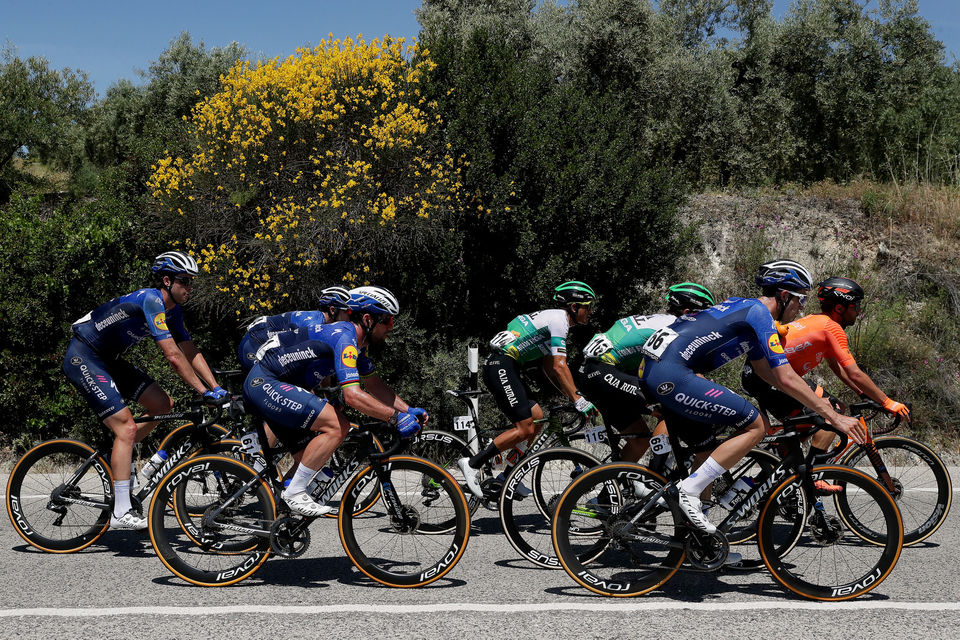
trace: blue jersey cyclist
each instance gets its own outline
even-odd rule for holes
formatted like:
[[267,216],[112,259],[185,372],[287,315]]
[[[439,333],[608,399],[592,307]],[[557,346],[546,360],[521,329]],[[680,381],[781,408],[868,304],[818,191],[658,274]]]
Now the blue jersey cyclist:
[[491,444],[474,456],[461,458],[457,463],[465,477],[469,489],[476,497],[482,497],[483,492],[478,480],[478,475],[483,466],[500,452],[505,451],[525,441],[529,443],[535,435],[535,420],[543,418],[543,411],[530,394],[520,375],[522,366],[538,365],[564,395],[574,402],[578,410],[589,415],[596,415],[596,408],[578,391],[566,362],[566,340],[571,324],[587,324],[597,295],[590,286],[580,281],[567,281],[554,289],[554,298],[563,308],[544,310],[518,316],[509,323],[507,329],[496,335],[489,343],[494,350],[485,363],[482,372],[483,380],[500,409],[510,420],[514,426],[496,437]]
[[272,316],[261,316],[252,321],[246,328],[246,332],[238,347],[238,358],[242,369],[247,372],[252,368],[258,350],[271,338],[281,332],[302,329],[309,333],[314,331],[323,324],[345,320],[348,314],[347,305],[349,294],[347,289],[337,286],[322,289],[318,302],[318,309],[310,311],[292,311]]
[[812,283],[811,275],[801,264],[788,260],[778,260],[761,265],[755,278],[756,284],[761,287],[761,296],[755,299],[731,298],[691,316],[682,316],[675,323],[654,333],[645,344],[640,376],[648,398],[660,403],[668,428],[691,445],[701,449],[714,448],[714,428],[733,427],[737,431],[713,450],[712,454],[678,486],[679,505],[691,523],[709,534],[716,530],[703,513],[699,496],[715,480],[760,442],[769,426],[767,418],[746,400],[729,389],[701,376],[745,354],[753,368],[762,378],[816,412],[855,441],[862,442],[864,435],[859,422],[851,417],[839,415],[827,401],[817,396],[787,362],[774,321],[784,323],[793,320],[801,309]]
[[130,498],[132,447],[153,429],[155,422],[136,424],[126,401],[136,401],[153,414],[168,413],[172,408],[172,400],[148,374],[123,360],[122,353],[147,336],[154,339],[169,363],[186,384],[210,401],[216,401],[227,395],[220,387],[201,353],[196,348],[184,324],[181,305],[189,299],[198,270],[196,261],[189,255],[175,250],[158,255],[151,267],[155,287],[142,289],[111,300],[73,323],[74,337],[67,348],[63,368],[68,378],[115,436],[110,458],[114,484],[114,507],[110,527],[122,529],[145,529],[148,521],[132,508]]
[[332,511],[331,507],[317,503],[307,492],[307,485],[328,460],[349,431],[350,424],[341,409],[309,391],[327,376],[336,375],[346,404],[366,415],[395,425],[402,437],[412,437],[429,418],[425,409],[409,407],[376,373],[366,353],[368,345],[382,343],[393,328],[399,305],[393,294],[383,287],[367,286],[351,290],[348,302],[349,320],[324,325],[312,336],[291,344],[281,333],[266,343],[244,382],[243,395],[249,406],[261,416],[280,440],[298,450],[293,457],[299,464],[282,497],[293,512],[316,518]]

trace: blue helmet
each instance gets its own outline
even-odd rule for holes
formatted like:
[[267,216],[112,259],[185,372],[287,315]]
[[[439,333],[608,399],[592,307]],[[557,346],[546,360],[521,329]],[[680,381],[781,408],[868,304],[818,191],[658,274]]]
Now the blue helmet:
[[780,288],[792,290],[810,290],[813,286],[812,277],[807,269],[800,264],[790,260],[776,260],[761,264],[755,277],[755,282],[759,287],[764,288],[775,286]]
[[318,301],[318,306],[324,309],[331,307],[339,309],[348,309],[348,302],[350,298],[350,293],[345,287],[333,286],[325,288],[321,292]]
[[388,290],[382,287],[374,286],[363,286],[350,290],[350,298],[347,303],[347,308],[351,311],[356,311],[378,315],[387,315],[394,316],[399,313],[399,305],[395,296]]
[[193,257],[186,253],[175,251],[168,251],[157,256],[154,261],[151,268],[152,273],[157,274],[164,274],[179,275],[184,274],[193,277],[198,275],[198,267],[197,263]]

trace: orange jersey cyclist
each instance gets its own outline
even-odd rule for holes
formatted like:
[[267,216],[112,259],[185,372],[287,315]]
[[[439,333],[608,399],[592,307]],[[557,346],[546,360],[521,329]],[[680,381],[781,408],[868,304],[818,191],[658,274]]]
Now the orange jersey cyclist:
[[181,307],[190,297],[198,270],[196,261],[189,255],[178,251],[170,251],[157,256],[150,269],[156,286],[139,290],[106,302],[72,324],[74,337],[68,347],[63,365],[66,375],[103,422],[115,435],[110,459],[114,482],[114,509],[109,526],[121,529],[145,529],[148,521],[133,508],[130,500],[131,464],[133,447],[153,429],[155,422],[136,424],[126,400],[136,401],[153,414],[168,413],[172,408],[172,400],[147,373],[125,361],[121,356],[126,350],[146,337],[153,337],[171,366],[184,382],[210,402],[226,397],[184,325]]
[[563,394],[575,403],[577,409],[588,416],[596,414],[596,408],[577,391],[572,375],[566,363],[566,340],[571,324],[587,324],[597,295],[590,286],[580,281],[567,281],[554,289],[554,299],[563,307],[544,310],[518,316],[509,323],[507,330],[500,332],[490,342],[493,352],[486,361],[482,370],[483,379],[499,408],[515,426],[498,435],[488,447],[471,457],[460,458],[458,464],[465,477],[469,491],[479,498],[484,495],[478,480],[479,470],[500,452],[508,450],[523,441],[529,442],[535,434],[535,420],[543,417],[542,410],[521,378],[521,367],[538,365]]
[[[862,394],[881,405],[888,411],[909,419],[909,409],[903,404],[890,399],[857,364],[850,350],[844,329],[856,322],[864,296],[863,288],[851,278],[831,277],[818,284],[817,292],[822,313],[805,316],[787,324],[784,340],[785,354],[791,366],[799,375],[804,376],[825,361],[840,380],[857,393]],[[763,381],[748,364],[744,369],[742,379],[744,389],[756,398],[761,407],[781,419],[802,409],[800,405]],[[833,435],[830,431],[816,433],[811,443],[813,454],[823,453],[830,445]],[[839,491],[840,487],[825,485],[818,488]]]
[[716,428],[733,427],[736,432],[716,447],[708,458],[676,488],[680,507],[693,525],[708,533],[716,531],[701,509],[700,496],[707,487],[759,443],[770,423],[751,403],[729,389],[702,376],[744,354],[761,377],[820,414],[832,424],[859,443],[864,435],[858,421],[838,414],[829,403],[814,394],[788,364],[774,322],[785,322],[795,318],[812,284],[812,278],[803,266],[790,260],[778,260],[761,265],[754,280],[761,289],[761,297],[750,299],[731,297],[694,315],[681,316],[675,323],[654,333],[644,345],[641,379],[648,398],[659,401],[668,429],[696,448],[713,448]]
[[[317,502],[307,493],[307,485],[329,459],[336,448],[345,438],[350,427],[349,421],[340,408],[309,391],[328,376],[335,375],[342,390],[344,403],[366,415],[395,425],[402,437],[413,437],[428,419],[425,409],[411,407],[374,373],[373,364],[366,355],[367,346],[384,342],[393,325],[400,306],[393,294],[383,287],[366,286],[350,290],[348,321],[324,324],[312,335],[296,332],[282,332],[264,344],[243,385],[243,394],[247,405],[265,421],[280,440],[295,449],[294,460],[300,463],[281,497],[294,513],[317,518],[333,509]],[[304,340],[291,343],[283,338],[300,334]]]

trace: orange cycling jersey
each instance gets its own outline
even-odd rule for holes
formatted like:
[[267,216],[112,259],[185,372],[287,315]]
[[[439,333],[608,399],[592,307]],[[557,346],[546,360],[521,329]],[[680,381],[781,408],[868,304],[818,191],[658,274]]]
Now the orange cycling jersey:
[[836,360],[842,368],[856,363],[849,349],[847,337],[842,327],[835,321],[822,313],[803,317],[788,324],[789,330],[784,341],[785,354],[790,364],[798,375],[804,375],[820,364],[824,357]]

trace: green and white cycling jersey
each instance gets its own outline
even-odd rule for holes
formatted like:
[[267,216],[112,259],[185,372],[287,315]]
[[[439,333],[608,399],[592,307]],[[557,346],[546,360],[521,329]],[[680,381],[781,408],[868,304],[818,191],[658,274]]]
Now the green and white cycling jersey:
[[643,359],[642,348],[649,337],[657,330],[668,326],[678,319],[671,314],[656,314],[647,316],[637,315],[620,319],[606,332],[596,334],[584,349],[585,359],[601,361],[614,366],[619,370],[635,376]]
[[564,309],[549,309],[518,316],[509,323],[507,330],[499,333],[490,342],[491,347],[523,364],[534,362],[547,355],[566,356],[566,340],[569,330],[569,317]]

